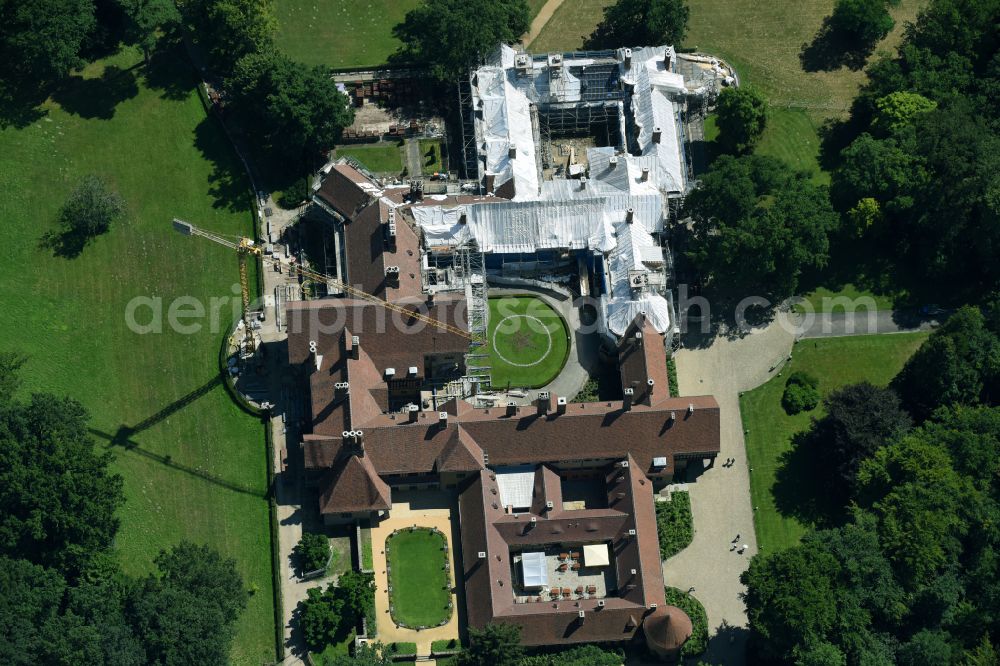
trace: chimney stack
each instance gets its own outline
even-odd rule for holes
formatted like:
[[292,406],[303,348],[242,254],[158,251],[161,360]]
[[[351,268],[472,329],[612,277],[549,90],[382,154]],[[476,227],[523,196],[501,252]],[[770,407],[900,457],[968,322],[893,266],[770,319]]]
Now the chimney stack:
[[648,167],[643,166],[641,170],[641,181],[644,182],[648,181],[649,177],[649,167]]
[[349,355],[351,359],[356,360],[360,359],[360,337],[356,335],[352,335],[350,339]]
[[634,397],[634,389],[630,387],[623,389],[623,411],[629,411],[631,410]]
[[510,145],[508,151],[508,158],[511,159],[515,159],[517,155],[517,151],[516,146],[512,145]]
[[411,404],[407,407],[408,413],[408,422],[413,423],[417,422],[419,413],[419,408],[416,404]]
[[626,210],[626,222],[630,224],[634,221],[634,208],[629,206]]
[[654,392],[655,380],[651,378],[647,379],[647,391],[648,395],[652,396]]
[[513,401],[508,401],[506,405],[506,414],[508,417],[515,416],[517,412],[517,403]]
[[335,398],[340,399],[346,399],[349,393],[349,382],[336,382],[334,385]]
[[625,48],[624,51],[623,58],[624,66],[626,69],[630,68],[632,60],[632,52],[630,48]]
[[662,132],[661,128],[659,126],[655,126],[652,131],[652,139],[653,143],[659,144],[661,142]]
[[609,168],[612,169],[616,168],[618,163],[618,159],[617,155],[613,155],[609,157]]
[[564,397],[558,397],[556,401],[557,406],[556,410],[558,414],[565,414],[567,407],[567,399]]
[[580,190],[584,192],[587,188],[587,182],[588,180],[586,176],[581,176],[580,181]]
[[448,411],[438,411],[438,421],[439,425],[443,427],[447,425],[448,419]]
[[548,411],[550,407],[550,393],[547,391],[540,391],[537,396],[536,401],[537,412],[539,416],[545,415]]
[[693,403],[689,403],[688,410],[688,414],[693,414],[695,410],[694,404]]

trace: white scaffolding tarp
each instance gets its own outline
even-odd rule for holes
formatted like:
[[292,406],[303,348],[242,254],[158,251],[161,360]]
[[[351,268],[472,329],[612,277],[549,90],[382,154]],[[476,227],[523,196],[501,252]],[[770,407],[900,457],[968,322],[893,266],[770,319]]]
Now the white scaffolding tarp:
[[534,466],[521,466],[495,470],[497,484],[503,507],[511,507],[516,511],[530,509],[532,501],[535,472]]
[[544,552],[526,552],[521,555],[522,581],[524,588],[536,588],[548,586],[547,564],[546,557]]

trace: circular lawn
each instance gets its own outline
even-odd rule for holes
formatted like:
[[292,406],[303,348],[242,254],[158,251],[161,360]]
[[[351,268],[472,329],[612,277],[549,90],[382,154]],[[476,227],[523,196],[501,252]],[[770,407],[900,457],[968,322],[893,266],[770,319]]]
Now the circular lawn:
[[489,316],[488,339],[492,385],[495,389],[510,388],[536,388],[546,385],[557,376],[565,364],[570,347],[567,327],[561,316],[542,299],[530,296],[509,296],[489,298]]
[[424,628],[440,626],[446,623],[451,615],[447,543],[443,534],[437,530],[424,528],[408,529],[393,532],[386,540],[385,548],[388,568],[390,615],[396,625],[409,628]]

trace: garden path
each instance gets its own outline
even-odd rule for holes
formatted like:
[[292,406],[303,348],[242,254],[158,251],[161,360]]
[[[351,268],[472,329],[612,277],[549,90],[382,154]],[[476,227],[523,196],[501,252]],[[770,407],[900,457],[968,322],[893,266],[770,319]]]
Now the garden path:
[[[407,500],[411,497],[403,493],[394,493],[392,507],[388,517],[372,528],[372,554],[376,589],[375,602],[377,621],[377,639],[386,644],[394,642],[416,642],[418,656],[430,656],[432,642],[438,640],[459,639],[458,618],[458,601],[455,594],[454,561],[455,550],[452,543],[451,503],[446,494],[442,493],[440,502],[427,502],[430,492],[421,492],[419,506]],[[386,568],[385,540],[394,530],[415,525],[419,527],[435,527],[443,534],[448,542],[453,611],[447,625],[421,631],[397,627],[390,617]]]

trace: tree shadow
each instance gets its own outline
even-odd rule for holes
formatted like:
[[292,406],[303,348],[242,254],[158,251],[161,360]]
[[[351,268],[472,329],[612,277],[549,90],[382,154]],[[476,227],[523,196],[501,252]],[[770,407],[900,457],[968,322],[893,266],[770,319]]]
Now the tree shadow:
[[22,129],[47,115],[47,111],[39,107],[49,95],[46,87],[40,85],[30,86],[19,86],[11,82],[0,82],[0,129],[11,127]]
[[214,199],[213,206],[235,212],[245,212],[251,210],[251,197],[250,184],[246,173],[227,137],[215,118],[206,116],[195,128],[194,144],[204,158],[212,164],[213,170],[209,177],[209,193]]
[[802,68],[807,72],[834,71],[844,67],[856,72],[863,68],[868,58],[874,50],[875,44],[859,44],[856,38],[836,29],[829,16],[824,19],[823,24],[810,43],[802,44],[799,57]]
[[160,410],[132,426],[122,424],[113,434],[94,428],[89,428],[90,433],[105,440],[109,448],[120,447],[131,453],[136,454],[159,463],[167,467],[235,492],[266,499],[268,494],[243,485],[234,483],[197,467],[192,467],[176,461],[169,455],[159,454],[144,448],[133,438],[137,435],[159,423],[216,389],[224,380],[220,374],[211,378],[205,383],[170,403]]
[[794,518],[805,524],[818,528],[831,527],[842,524],[846,519],[846,509],[840,493],[830,487],[829,480],[833,471],[823,467],[816,449],[817,444],[811,429],[794,434],[792,441],[792,448],[781,455],[771,491],[778,511],[781,515]]
[[98,234],[94,234],[66,225],[62,225],[57,229],[51,230],[43,234],[39,241],[38,248],[52,252],[54,257],[66,259],[76,259],[90,242],[108,231]]
[[150,88],[160,91],[162,97],[169,100],[180,101],[187,99],[194,87],[198,85],[199,79],[196,69],[187,56],[179,39],[170,35],[165,35],[160,41],[158,48],[152,55],[148,64],[145,69],[145,82]]
[[84,78],[80,76],[71,76],[53,92],[52,97],[66,112],[88,119],[110,119],[114,117],[116,107],[121,103],[138,95],[139,89],[134,70],[142,65],[138,64],[125,69],[112,65],[106,67],[100,77],[92,78]]

